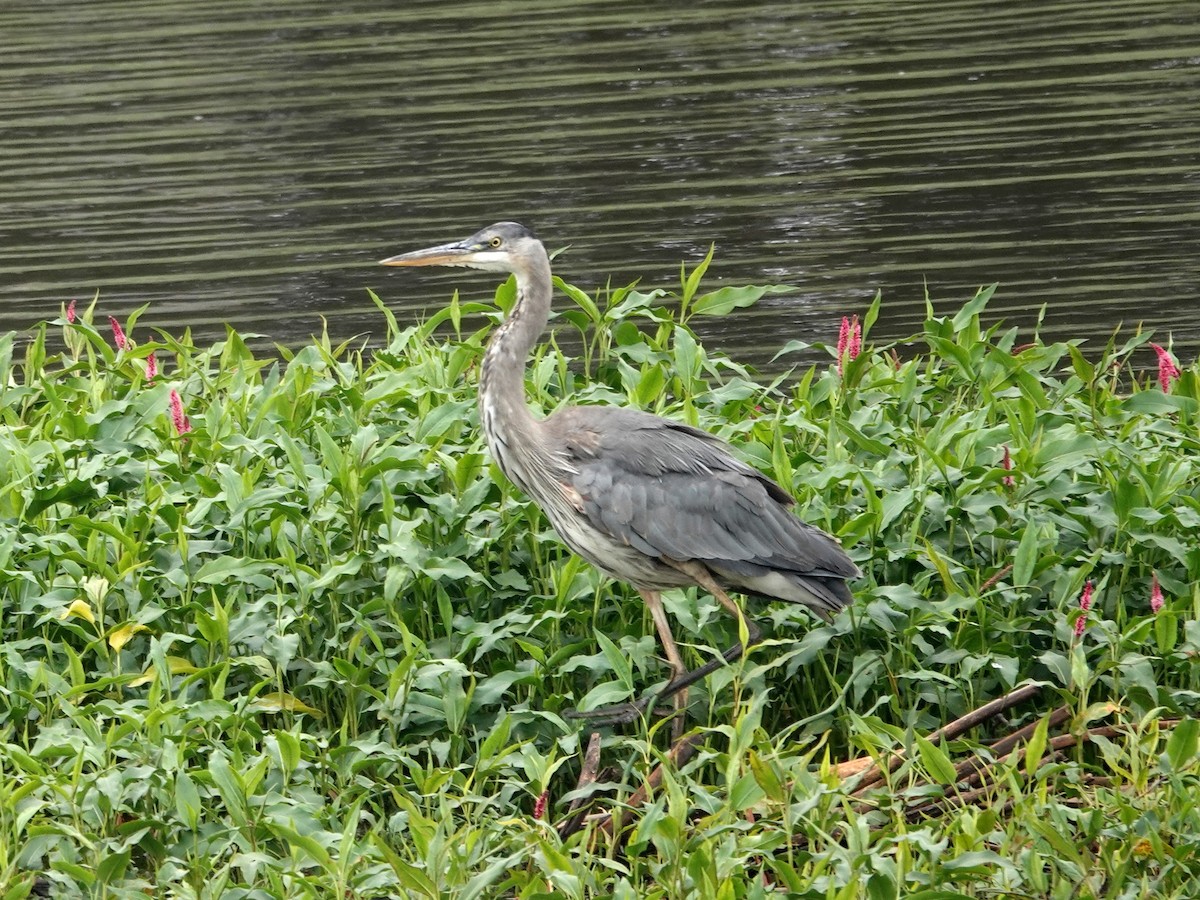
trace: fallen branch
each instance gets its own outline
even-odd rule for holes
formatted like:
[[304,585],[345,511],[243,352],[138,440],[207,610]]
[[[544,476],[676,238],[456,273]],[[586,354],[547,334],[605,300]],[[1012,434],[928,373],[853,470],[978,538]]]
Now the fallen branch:
[[557,828],[560,837],[565,838],[581,828],[586,816],[587,809],[584,805],[585,796],[583,792],[586,788],[596,781],[599,770],[601,739],[599,732],[593,732],[590,736],[581,769],[579,780],[575,789],[577,793],[569,806],[567,818],[560,822]]
[[678,769],[693,757],[703,741],[703,734],[693,733],[684,736],[672,746],[663,762],[655,767],[642,785],[628,799],[620,810],[614,810],[606,814],[598,820],[598,827],[607,834],[611,835],[620,833],[623,823],[623,811],[636,809],[645,803],[661,783],[667,766]]
[[[944,740],[952,740],[998,714],[1038,694],[1042,688],[1039,684],[1032,683],[1021,686],[930,733],[927,738],[934,743]],[[901,766],[906,757],[903,751],[895,751],[888,755],[886,770],[874,760],[866,767],[853,795],[860,796],[866,793],[868,789]],[[835,772],[842,777],[855,773],[855,766],[861,766],[864,757],[835,766]]]

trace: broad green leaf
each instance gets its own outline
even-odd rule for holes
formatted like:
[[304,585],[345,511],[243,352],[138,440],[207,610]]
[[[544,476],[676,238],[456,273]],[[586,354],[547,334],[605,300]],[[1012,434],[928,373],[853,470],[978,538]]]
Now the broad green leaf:
[[1048,740],[1049,716],[1043,716],[1039,720],[1026,746],[1024,763],[1027,776],[1031,778],[1035,777],[1045,750]]
[[983,312],[998,287],[998,284],[992,284],[978,291],[974,298],[966,303],[953,318],[951,324],[954,331],[958,332],[964,330],[973,319]]
[[695,315],[716,316],[723,316],[735,309],[753,306],[764,296],[774,294],[795,293],[795,288],[782,285],[751,285],[740,287],[723,287],[695,298],[690,311]]
[[1200,719],[1193,717],[1185,717],[1179,721],[1171,731],[1167,741],[1166,751],[1162,758],[1163,767],[1165,771],[1178,774],[1184,773],[1195,764],[1200,738]]
[[615,643],[602,632],[594,632],[597,641],[611,669],[625,688],[631,691],[633,687],[633,678],[631,664],[627,655],[617,647]]
[[953,786],[957,779],[956,770],[948,755],[938,745],[917,734],[914,738],[922,764],[936,781],[946,787]]
[[195,784],[186,771],[181,769],[176,775],[174,798],[176,811],[182,821],[186,822],[190,829],[195,829],[200,820],[203,807]]
[[1018,587],[1025,587],[1030,585],[1034,570],[1037,562],[1040,543],[1040,528],[1036,522],[1026,521],[1023,533],[1014,557],[1012,576],[1012,584]]

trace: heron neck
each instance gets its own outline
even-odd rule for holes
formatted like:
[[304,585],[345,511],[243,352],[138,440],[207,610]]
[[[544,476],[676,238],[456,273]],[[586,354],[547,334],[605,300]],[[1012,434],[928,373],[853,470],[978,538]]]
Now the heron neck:
[[493,456],[503,472],[523,487],[521,473],[513,469],[520,465],[514,454],[539,447],[538,424],[530,412],[525,395],[525,373],[526,361],[548,322],[551,300],[551,279],[549,263],[546,259],[530,271],[517,271],[517,299],[507,318],[496,330],[484,355],[482,363],[479,396],[480,414],[484,432]]

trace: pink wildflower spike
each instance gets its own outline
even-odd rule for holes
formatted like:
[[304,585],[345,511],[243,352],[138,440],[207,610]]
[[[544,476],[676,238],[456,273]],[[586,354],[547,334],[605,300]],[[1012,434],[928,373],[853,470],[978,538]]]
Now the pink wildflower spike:
[[158,366],[155,354],[152,350],[147,356],[145,362],[146,379],[149,382],[154,380],[158,373]]
[[1155,572],[1152,576],[1152,581],[1150,595],[1150,604],[1152,612],[1156,614],[1161,610],[1164,605],[1164,596],[1160,587],[1157,575]]
[[539,820],[544,818],[549,796],[549,790],[544,790],[539,796],[535,802],[533,813],[533,817]]
[[848,317],[843,316],[841,324],[837,346],[837,368],[840,376],[842,373],[846,351],[849,343],[850,321]]
[[861,349],[861,329],[857,314],[851,318],[843,317],[839,334],[837,349],[837,366],[839,375],[843,374],[843,369],[845,362],[855,359],[859,354]]
[[1085,585],[1079,601],[1079,606],[1082,613],[1075,622],[1074,631],[1076,637],[1080,637],[1083,633],[1086,627],[1087,614],[1092,604],[1093,584],[1090,578]]
[[76,302],[73,298],[67,306],[65,315],[66,319],[69,324],[75,324],[77,317],[76,306]]
[[1155,351],[1158,361],[1158,378],[1161,389],[1165,392],[1169,392],[1173,380],[1181,376],[1181,372],[1168,351],[1156,343],[1150,343],[1151,348]]
[[192,427],[188,418],[184,413],[182,401],[177,391],[172,389],[169,395],[170,412],[176,432],[181,436],[191,431]]
[[[1003,454],[1002,465],[1005,471],[1010,471],[1014,468],[1009,447],[1006,443],[1003,447]],[[1002,481],[1006,487],[1011,487],[1015,486],[1015,478],[1011,475],[1004,475]]]
[[108,316],[113,333],[114,345],[118,351],[122,351],[128,348],[128,341],[120,324],[114,316]]

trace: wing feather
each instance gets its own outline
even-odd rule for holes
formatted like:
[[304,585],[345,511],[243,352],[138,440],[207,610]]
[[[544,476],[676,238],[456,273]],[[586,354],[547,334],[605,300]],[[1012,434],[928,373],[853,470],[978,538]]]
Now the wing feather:
[[736,458],[726,444],[707,432],[635,410],[601,407],[571,407],[546,420],[546,425],[567,449],[574,488],[582,499],[583,511],[591,526],[647,555],[679,561],[697,560],[720,572],[755,579],[777,572],[801,580],[817,580],[839,607],[850,596],[842,584],[823,585],[858,576],[858,570],[833,538],[797,518],[790,510],[792,498],[775,483]]

